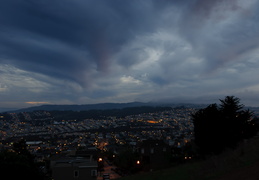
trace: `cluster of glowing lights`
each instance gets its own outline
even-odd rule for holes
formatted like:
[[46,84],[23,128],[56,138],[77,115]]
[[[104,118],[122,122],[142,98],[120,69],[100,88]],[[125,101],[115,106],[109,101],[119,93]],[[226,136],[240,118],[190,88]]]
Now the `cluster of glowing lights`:
[[192,157],[190,155],[189,157],[185,156],[184,160],[185,158],[185,160],[192,159]]
[[153,124],[159,123],[159,121],[150,120],[146,122]]

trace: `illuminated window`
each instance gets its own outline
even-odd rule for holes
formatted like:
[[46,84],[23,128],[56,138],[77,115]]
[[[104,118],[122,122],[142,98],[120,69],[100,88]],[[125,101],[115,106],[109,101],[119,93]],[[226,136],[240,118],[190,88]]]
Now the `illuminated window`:
[[150,151],[151,154],[154,154],[154,148],[151,148]]

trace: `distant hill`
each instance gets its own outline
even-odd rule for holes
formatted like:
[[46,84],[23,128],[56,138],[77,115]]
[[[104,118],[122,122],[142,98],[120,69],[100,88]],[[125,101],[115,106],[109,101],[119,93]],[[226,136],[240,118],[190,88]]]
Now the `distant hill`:
[[150,106],[154,106],[152,105],[147,103],[137,102],[133,102],[129,103],[106,103],[94,104],[76,105],[45,105],[37,106],[26,108],[21,109],[14,111],[17,112],[29,112],[42,110],[51,111],[78,111],[97,110],[102,110],[117,109],[121,109],[131,107]]
[[205,105],[193,104],[181,104],[167,103],[147,102],[149,103],[137,102],[130,102],[128,103],[103,103],[95,104],[75,105],[45,105],[37,106],[26,108],[15,110],[7,111],[10,112],[29,112],[42,110],[49,111],[78,111],[97,110],[101,110],[120,109],[132,107],[153,106],[152,107],[158,106],[163,107],[177,107],[181,108],[185,107],[200,108],[205,107]]
[[2,112],[6,112],[15,111],[18,109],[12,108],[4,108],[0,107],[0,113]]

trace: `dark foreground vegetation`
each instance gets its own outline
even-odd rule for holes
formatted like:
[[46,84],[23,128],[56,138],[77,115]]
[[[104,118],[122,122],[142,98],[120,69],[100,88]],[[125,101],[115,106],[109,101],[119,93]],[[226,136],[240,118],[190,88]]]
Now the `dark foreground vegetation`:
[[0,166],[1,176],[4,177],[8,177],[8,179],[17,179],[36,180],[41,180],[45,178],[46,177],[40,169],[41,165],[34,162],[34,156],[27,150],[27,146],[25,140],[21,140],[21,141],[14,143],[13,146],[12,151],[8,150],[10,151],[5,150],[0,152]]
[[259,175],[258,171],[259,165],[259,137],[253,137],[253,138],[240,142],[236,149],[228,148],[224,150],[221,154],[208,156],[205,160],[192,160],[187,163],[183,163],[173,167],[152,172],[145,172],[130,176],[119,179],[124,180],[181,180],[233,180],[247,180],[258,179]]
[[192,115],[194,127],[195,142],[199,149],[199,154],[204,155],[213,154],[217,154],[221,153],[224,149],[228,148],[232,148],[236,147],[241,140],[249,138],[254,136],[258,130],[256,124],[253,114],[250,110],[244,110],[244,105],[240,104],[240,99],[233,96],[227,96],[225,99],[221,100],[219,105],[215,104],[212,104],[205,108],[198,111]]

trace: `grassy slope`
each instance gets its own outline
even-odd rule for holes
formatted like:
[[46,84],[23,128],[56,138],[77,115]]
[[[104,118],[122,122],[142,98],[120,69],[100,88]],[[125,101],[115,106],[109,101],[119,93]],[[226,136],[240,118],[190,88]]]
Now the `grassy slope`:
[[[167,180],[171,179],[176,180],[193,180],[197,179],[202,180],[207,180],[230,179],[227,178],[240,173],[240,179],[242,175],[249,174],[252,169],[257,167],[259,163],[259,137],[254,138],[246,141],[240,144],[238,148],[234,150],[227,150],[219,156],[213,156],[207,159],[207,160],[189,163],[183,164],[178,166],[163,170],[146,173],[139,174],[132,176],[121,178],[121,180]],[[254,173],[254,176],[258,174]],[[259,177],[259,170],[258,175]]]

